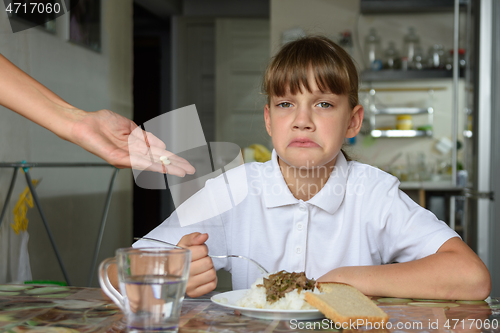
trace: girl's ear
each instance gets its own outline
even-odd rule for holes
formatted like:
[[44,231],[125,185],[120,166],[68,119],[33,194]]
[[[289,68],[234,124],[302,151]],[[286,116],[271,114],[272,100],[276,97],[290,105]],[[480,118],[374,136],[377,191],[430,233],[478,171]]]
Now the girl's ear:
[[358,105],[356,106],[355,106],[351,113],[351,115],[345,137],[347,138],[351,138],[356,136],[359,132],[361,128],[364,114],[364,110],[362,105]]
[[270,113],[270,109],[268,104],[266,104],[265,107],[265,112],[264,117],[265,115],[265,121],[266,129],[269,135],[272,136],[271,131],[271,124]]

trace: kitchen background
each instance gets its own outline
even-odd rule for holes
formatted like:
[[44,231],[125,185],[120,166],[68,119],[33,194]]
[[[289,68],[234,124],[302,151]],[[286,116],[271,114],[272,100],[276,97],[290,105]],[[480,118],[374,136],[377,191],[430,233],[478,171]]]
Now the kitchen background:
[[[402,179],[401,187],[417,202],[425,206],[457,230],[488,265],[494,279],[493,295],[500,294],[500,259],[495,255],[500,249],[494,241],[500,236],[498,203],[485,197],[499,187],[500,180],[494,171],[500,160],[495,144],[500,142],[499,134],[494,131],[500,124],[496,111],[500,102],[493,92],[499,83],[500,3],[489,0],[460,0],[459,16],[454,13],[454,1],[370,0],[259,0],[240,2],[225,0],[102,0],[100,17],[101,41],[99,51],[71,41],[68,35],[70,21],[66,14],[58,18],[52,33],[37,27],[13,34],[6,15],[0,15],[0,53],[72,104],[88,111],[107,108],[133,119],[139,124],[171,110],[191,104],[196,105],[207,142],[233,142],[245,149],[245,158],[252,159],[254,150],[272,149],[263,121],[264,98],[260,93],[261,75],[269,59],[284,42],[305,34],[323,34],[342,44],[353,56],[361,73],[360,97],[365,109],[365,123],[361,134],[347,144],[347,152],[357,160],[383,168]],[[87,285],[111,171],[97,168],[35,168],[30,171],[34,179],[43,179],[37,186],[41,202],[72,284]],[[142,236],[169,215],[173,206],[170,193],[140,189],[134,185],[130,170],[121,170],[116,180],[98,260],[111,256],[116,248],[130,245],[133,236]],[[29,234],[29,260],[33,279],[64,281],[63,276],[36,208],[28,210],[28,234],[13,231],[14,218],[12,212],[19,196],[27,186],[23,177],[19,176],[0,231],[0,282],[17,281],[23,239]],[[8,110],[0,107],[0,162],[99,162],[97,158]],[[458,16],[458,58],[463,62],[454,87],[451,51],[454,47],[455,21]],[[12,175],[11,169],[3,168],[0,172],[0,200],[3,206]],[[412,59],[403,59],[409,46],[419,46]],[[457,145],[453,143],[454,109],[456,113]],[[220,288],[227,288],[228,274],[221,274]],[[392,41],[400,56],[387,51]],[[374,61],[368,58],[369,49],[376,49]],[[387,68],[391,59],[395,59],[393,70]],[[464,186],[470,198],[464,199]],[[96,287],[97,278],[90,283]]]

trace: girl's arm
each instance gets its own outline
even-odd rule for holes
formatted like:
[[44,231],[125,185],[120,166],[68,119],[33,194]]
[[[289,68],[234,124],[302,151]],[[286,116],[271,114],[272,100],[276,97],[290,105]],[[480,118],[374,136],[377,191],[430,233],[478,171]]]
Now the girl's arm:
[[[74,107],[68,103],[17,67],[0,54],[0,104],[12,110],[51,131],[63,139],[78,145],[117,167],[122,168],[148,169],[152,171],[165,172],[179,176],[194,173],[194,168],[185,160],[165,150],[165,144],[153,135],[142,131],[133,131],[138,127],[134,122],[120,115],[108,110],[102,110],[95,112],[86,112]],[[159,156],[168,156],[172,163],[164,170],[159,160]],[[147,143],[144,139],[147,134]]]
[[451,238],[442,245],[436,253],[424,258],[409,262],[375,266],[362,266],[342,267],[332,270],[317,280],[323,282],[342,282],[354,286],[366,295],[409,298],[464,300],[482,300],[488,297],[491,290],[491,278],[488,270],[479,257],[459,238]]

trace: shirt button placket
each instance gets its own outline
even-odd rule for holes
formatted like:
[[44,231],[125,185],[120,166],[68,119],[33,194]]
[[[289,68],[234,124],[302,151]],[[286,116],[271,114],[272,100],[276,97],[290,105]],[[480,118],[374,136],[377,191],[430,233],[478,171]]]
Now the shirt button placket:
[[300,217],[297,221],[295,226],[298,233],[298,238],[299,242],[295,248],[295,254],[297,258],[297,263],[299,267],[299,271],[305,270],[306,248],[307,232],[304,232],[307,224],[308,218],[308,208],[305,203],[301,203],[298,208]]

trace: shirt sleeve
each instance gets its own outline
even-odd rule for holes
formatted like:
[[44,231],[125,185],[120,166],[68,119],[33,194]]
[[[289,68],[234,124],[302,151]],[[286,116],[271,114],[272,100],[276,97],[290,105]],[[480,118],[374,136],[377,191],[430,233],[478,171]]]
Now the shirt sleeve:
[[389,186],[385,196],[388,201],[387,210],[382,220],[383,235],[382,242],[379,246],[382,250],[382,259],[384,263],[402,262],[406,262],[420,259],[435,253],[447,240],[460,236],[444,222],[439,220],[433,213],[417,204],[403,192],[399,188],[399,181],[395,178],[390,180],[385,184]]
[[[215,216],[213,216],[199,222],[185,225],[179,217],[178,211],[181,209],[184,213],[189,210],[182,205],[196,206],[196,200],[201,200],[198,198],[209,198],[214,199],[214,192],[211,188],[212,185],[207,182],[207,185],[193,196],[187,200],[163,222],[144,237],[158,240],[170,243],[176,245],[184,235],[196,232],[207,233],[209,237],[206,243],[210,255],[228,255],[227,244],[226,231],[227,211]],[[147,247],[168,247],[168,245],[160,242],[147,240],[140,240],[131,245],[136,248]],[[223,268],[230,271],[230,260],[213,259],[216,270]]]

